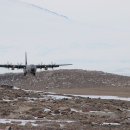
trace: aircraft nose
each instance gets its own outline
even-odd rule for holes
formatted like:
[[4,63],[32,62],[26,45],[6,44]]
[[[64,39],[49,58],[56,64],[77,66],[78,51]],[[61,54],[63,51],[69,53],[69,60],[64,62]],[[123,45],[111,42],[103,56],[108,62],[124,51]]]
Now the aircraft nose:
[[31,71],[35,71],[35,68],[31,68]]

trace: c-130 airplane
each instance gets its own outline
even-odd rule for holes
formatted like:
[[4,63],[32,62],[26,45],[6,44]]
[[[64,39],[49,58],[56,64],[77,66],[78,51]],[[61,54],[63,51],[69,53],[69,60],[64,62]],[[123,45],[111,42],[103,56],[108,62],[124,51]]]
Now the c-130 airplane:
[[35,77],[37,69],[42,69],[45,68],[43,69],[48,70],[48,68],[53,68],[51,69],[62,66],[73,65],[71,64],[53,64],[41,65],[43,64],[39,65],[32,65],[34,64],[28,65],[27,60],[27,54],[25,51],[25,65],[18,65],[6,64],[0,65],[0,67],[7,68],[11,68],[13,71],[16,67],[16,69],[23,69],[24,75],[25,76],[28,74],[26,73],[30,73],[34,75]]

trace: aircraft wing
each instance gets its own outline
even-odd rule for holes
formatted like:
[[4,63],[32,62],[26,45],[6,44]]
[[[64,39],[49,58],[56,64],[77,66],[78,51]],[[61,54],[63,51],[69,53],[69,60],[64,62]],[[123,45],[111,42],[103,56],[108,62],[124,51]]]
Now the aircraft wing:
[[73,64],[50,64],[46,65],[36,65],[36,67],[40,69],[45,68],[46,69],[50,68],[54,68],[62,66],[66,66],[71,65]]
[[16,69],[14,68],[21,69],[25,68],[25,65],[18,65],[6,64],[2,64],[4,65],[0,65],[0,67],[7,68]]

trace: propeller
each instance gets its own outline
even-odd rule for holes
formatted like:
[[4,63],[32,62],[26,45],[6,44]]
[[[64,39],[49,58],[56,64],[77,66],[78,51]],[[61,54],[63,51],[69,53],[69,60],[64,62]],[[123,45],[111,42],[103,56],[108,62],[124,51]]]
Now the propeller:
[[[41,67],[43,65],[42,61],[41,63]],[[39,68],[42,69],[42,68],[43,67]]]
[[17,69],[21,68],[19,66],[23,64],[21,63],[17,63],[18,67]]
[[15,66],[11,64],[12,66],[12,68],[10,69],[14,70],[15,68]]
[[44,64],[44,70],[48,70],[48,66],[47,68],[46,64]]
[[51,61],[52,69],[53,71],[54,69],[54,67],[52,67],[56,64],[52,62]]
[[7,62],[8,70],[9,68],[9,62]]
[[41,64],[37,64],[39,65],[39,69],[42,69],[41,65],[42,67],[42,61]]

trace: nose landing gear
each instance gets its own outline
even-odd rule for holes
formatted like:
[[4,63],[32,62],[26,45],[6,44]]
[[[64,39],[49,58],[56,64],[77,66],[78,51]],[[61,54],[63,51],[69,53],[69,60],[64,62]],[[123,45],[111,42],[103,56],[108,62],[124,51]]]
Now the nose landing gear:
[[28,75],[26,74],[28,73],[24,72],[24,76]]

